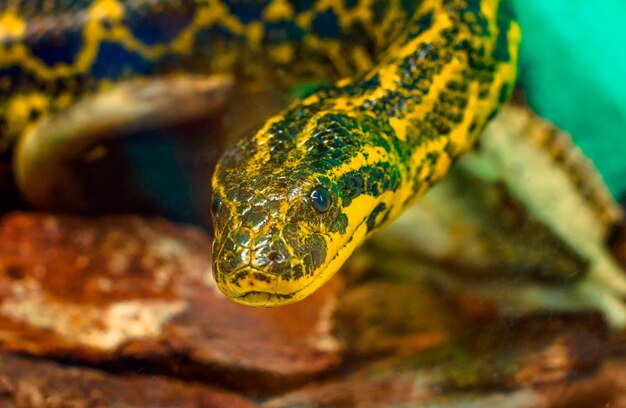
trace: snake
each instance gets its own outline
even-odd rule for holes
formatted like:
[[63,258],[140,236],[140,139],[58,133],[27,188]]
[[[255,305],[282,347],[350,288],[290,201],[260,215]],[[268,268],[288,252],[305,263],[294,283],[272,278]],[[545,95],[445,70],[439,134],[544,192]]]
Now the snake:
[[219,159],[212,180],[214,278],[218,288],[233,301],[250,306],[280,306],[306,298],[329,280],[366,238],[397,217],[445,175],[459,156],[472,148],[487,123],[511,95],[516,78],[520,29],[506,0],[8,0],[0,3],[0,157],[10,160],[15,143],[43,121],[65,111],[88,96],[104,93],[130,81],[173,75],[206,75],[231,72],[244,84],[288,87],[305,79],[326,82],[253,129]]

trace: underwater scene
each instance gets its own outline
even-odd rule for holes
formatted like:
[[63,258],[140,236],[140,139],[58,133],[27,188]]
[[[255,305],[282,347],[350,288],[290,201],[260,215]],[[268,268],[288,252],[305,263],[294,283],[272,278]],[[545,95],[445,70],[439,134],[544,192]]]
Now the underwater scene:
[[0,0],[0,407],[259,407],[614,408],[626,406],[626,217],[626,3],[617,0],[49,0]]

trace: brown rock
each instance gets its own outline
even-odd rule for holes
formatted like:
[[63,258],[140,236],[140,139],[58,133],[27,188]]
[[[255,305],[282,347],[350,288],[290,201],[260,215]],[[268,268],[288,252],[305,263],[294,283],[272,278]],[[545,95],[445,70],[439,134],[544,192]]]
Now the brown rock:
[[434,389],[423,387],[418,376],[411,377],[399,372],[395,377],[387,379],[377,379],[343,380],[316,385],[269,400],[262,405],[263,408],[282,408],[297,407],[301,408],[334,407],[348,408],[353,407],[381,408],[386,407],[418,407],[423,406],[443,408],[490,407],[525,408],[548,408],[546,402],[540,395],[529,389],[523,389],[511,392],[444,392]]
[[118,216],[93,219],[12,212],[0,220],[0,325],[0,343],[4,349],[38,355],[132,368],[137,361],[158,371],[260,392],[290,386],[328,370],[339,361],[340,345],[330,332],[330,320],[340,284],[338,280],[304,302],[278,309],[255,309],[238,305],[225,298],[215,287],[212,280],[210,242],[204,234],[193,228],[181,228],[163,220],[126,216]]
[[4,407],[10,406],[39,408],[48,407],[164,407],[249,408],[257,405],[232,393],[206,386],[186,384],[179,381],[162,377],[116,376],[93,369],[60,365],[43,360],[34,360],[7,354],[0,354],[0,405]]
[[626,407],[626,359],[622,358],[617,358],[607,363],[593,375],[581,378],[574,381],[557,384],[553,384],[540,387],[536,390],[549,402],[549,406],[556,408],[612,407],[617,408]]
[[446,361],[447,381],[454,387],[490,387],[516,389],[531,385],[562,382],[597,368],[608,355],[610,341],[607,328],[600,313],[554,313],[524,316],[516,319],[502,319],[491,324],[475,325],[458,343],[456,356],[462,359],[458,361]]
[[386,372],[392,378],[400,373],[419,379],[422,385],[441,391],[470,391],[484,389],[500,389],[515,390],[538,384],[563,382],[592,371],[600,365],[607,356],[609,342],[605,326],[598,314],[562,315],[554,314],[527,316],[516,319],[505,319],[494,322],[477,323],[459,334],[455,338],[439,347],[416,353],[410,356],[392,357],[385,365],[379,362],[374,366],[375,370],[365,371],[362,375],[369,376]]
[[337,332],[345,341],[349,352],[361,357],[381,353],[411,353],[438,346],[454,337],[457,330],[463,323],[455,311],[451,302],[431,285],[421,282],[393,282],[381,280],[373,280],[349,290],[343,295],[336,314]]
[[[266,401],[264,408],[293,407],[393,407],[397,406],[478,407],[566,407],[558,401],[558,391],[564,392],[582,377],[592,374],[606,356],[606,329],[598,315],[575,315],[531,316],[474,325],[437,347],[424,348],[407,355],[405,349],[384,360],[379,359],[353,366],[345,378],[335,378],[311,384]],[[586,401],[608,401],[606,394],[597,388],[603,381],[594,381],[586,388],[590,396]],[[619,389],[625,381],[610,377],[611,390]],[[605,406],[591,403],[583,406]],[[571,391],[573,402],[575,392]]]

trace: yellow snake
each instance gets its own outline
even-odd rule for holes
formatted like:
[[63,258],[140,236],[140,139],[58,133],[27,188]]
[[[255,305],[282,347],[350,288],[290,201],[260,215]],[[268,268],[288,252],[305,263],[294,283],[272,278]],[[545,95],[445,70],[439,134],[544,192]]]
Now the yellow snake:
[[213,198],[215,278],[220,290],[236,302],[256,306],[276,306],[291,303],[308,296],[329,280],[367,236],[395,218],[446,174],[456,158],[471,147],[487,123],[509,97],[515,80],[520,31],[504,3],[496,0],[425,0],[411,2],[415,9],[406,14],[397,37],[377,56],[378,62],[370,69],[319,90],[294,103],[241,141],[219,161],[213,180]]
[[[215,279],[220,290],[237,302],[258,306],[276,306],[303,299],[328,280],[368,235],[396,217],[446,173],[456,158],[472,146],[487,122],[510,95],[515,79],[520,31],[504,0],[5,0],[0,2],[0,160],[9,160],[16,139],[37,141],[24,135],[46,135],[55,146],[59,123],[83,115],[61,115],[61,121],[48,120],[59,112],[68,112],[89,94],[105,93],[119,85],[139,79],[134,87],[122,89],[140,89],[145,80],[171,75],[203,75],[225,72],[236,73],[241,83],[289,85],[302,78],[339,79],[335,84],[316,91],[271,118],[220,160],[213,181]],[[96,110],[89,113],[100,126],[110,118]],[[35,171],[27,184],[36,187],[42,177]],[[26,174],[17,157],[13,167]]]

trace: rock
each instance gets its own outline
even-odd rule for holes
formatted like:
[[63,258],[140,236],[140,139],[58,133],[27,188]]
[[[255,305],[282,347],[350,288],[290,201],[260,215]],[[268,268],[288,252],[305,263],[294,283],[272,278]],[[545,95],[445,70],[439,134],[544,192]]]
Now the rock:
[[438,346],[452,339],[464,322],[456,312],[450,299],[446,299],[436,288],[425,283],[392,282],[381,280],[373,280],[347,291],[341,300],[336,313],[337,326],[336,331],[345,341],[348,352],[360,357],[388,353],[408,354]]
[[326,385],[310,387],[302,391],[297,391],[268,401],[261,406],[265,408],[285,408],[294,407],[303,408],[326,407],[374,407],[378,408],[391,407],[405,407],[423,406],[440,408],[495,407],[520,408],[547,408],[548,406],[542,398],[531,390],[526,389],[509,393],[505,392],[461,393],[443,393],[433,390],[422,388],[415,378],[398,377],[394,379],[382,380],[371,379],[367,380],[350,380]]
[[624,373],[626,369],[626,361],[623,357],[614,359],[608,362],[599,370],[595,374],[577,380],[572,382],[558,383],[537,387],[537,390],[548,403],[550,407],[557,408],[576,408],[599,407],[622,407],[626,406],[626,377]]
[[610,341],[607,328],[601,316],[597,313],[562,314],[561,313],[528,315],[517,319],[503,319],[491,324],[477,324],[450,349],[456,358],[445,361],[446,381],[454,387],[496,388],[517,389],[530,385],[564,381],[583,372],[588,372],[598,367],[608,355]]
[[181,377],[266,393],[291,386],[327,371],[338,363],[341,345],[331,333],[331,317],[340,285],[339,278],[308,300],[289,307],[274,309],[255,309],[238,305],[225,298],[215,287],[211,275],[211,252],[209,239],[196,228],[180,227],[160,219],[146,219],[134,216],[116,216],[92,219],[25,213],[9,213],[0,222],[0,324],[0,343],[3,349],[36,355],[120,367],[144,366],[156,372],[173,373]]
[[43,360],[35,360],[8,354],[0,354],[0,405],[4,407],[8,406],[42,408],[47,407],[134,407],[243,408],[250,408],[258,406],[250,401],[231,393],[211,387],[183,383],[177,380],[158,377],[114,375],[90,368],[66,366]]
[[[600,365],[607,351],[606,329],[598,315],[574,315],[530,316],[515,320],[498,320],[490,323],[478,322],[435,347],[424,348],[408,353],[406,348],[397,350],[389,358],[372,360],[367,364],[354,365],[344,378],[335,378],[311,384],[264,402],[263,408],[336,406],[347,407],[384,407],[409,406],[454,407],[482,406],[513,407],[549,407],[554,405],[556,393],[552,387],[566,387],[574,377],[591,372]],[[434,316],[440,317],[439,311],[433,310]],[[380,342],[385,342],[387,337],[383,335]]]

